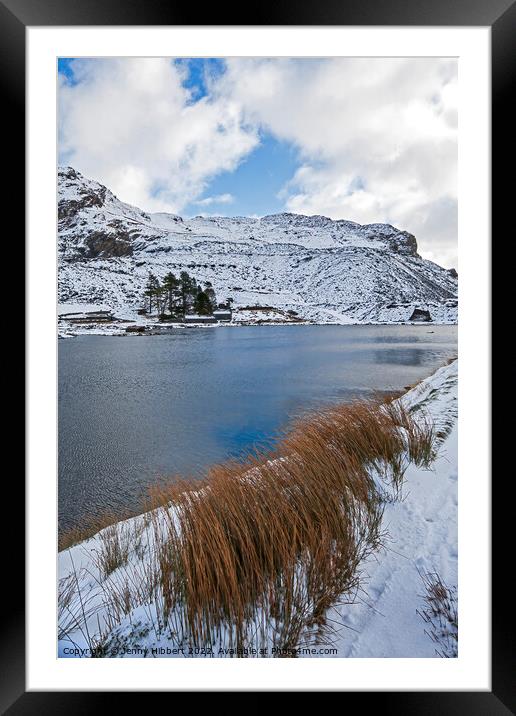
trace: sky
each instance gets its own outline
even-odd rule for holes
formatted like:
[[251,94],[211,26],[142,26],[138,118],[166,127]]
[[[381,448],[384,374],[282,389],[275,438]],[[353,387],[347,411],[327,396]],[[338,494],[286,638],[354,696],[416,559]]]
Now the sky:
[[83,59],[59,59],[59,161],[106,185],[122,200],[151,212],[166,211],[188,217],[197,215],[258,216],[285,211],[370,223],[387,222],[416,236],[421,255],[446,267],[457,267],[457,60],[442,58],[229,58],[221,59],[105,58]]

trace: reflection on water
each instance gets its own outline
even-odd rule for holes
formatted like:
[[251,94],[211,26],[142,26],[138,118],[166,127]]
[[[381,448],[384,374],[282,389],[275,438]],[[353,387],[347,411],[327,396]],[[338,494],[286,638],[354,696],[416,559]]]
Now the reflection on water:
[[418,366],[424,365],[428,360],[428,349],[406,347],[402,348],[390,348],[374,352],[375,361],[380,364],[391,365]]
[[159,477],[176,473],[197,476],[209,465],[269,440],[296,414],[312,407],[367,395],[374,390],[397,390],[422,378],[456,353],[457,329],[453,326],[419,326],[267,326],[234,328],[180,329],[167,336],[113,337],[85,336],[59,342],[59,526],[68,528],[101,511],[137,508],[149,485]]

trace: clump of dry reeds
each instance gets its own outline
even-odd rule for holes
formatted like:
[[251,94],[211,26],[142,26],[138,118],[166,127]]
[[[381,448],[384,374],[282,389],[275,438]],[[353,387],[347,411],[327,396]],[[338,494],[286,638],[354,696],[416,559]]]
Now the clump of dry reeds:
[[173,619],[173,631],[196,646],[224,644],[238,651],[250,646],[294,649],[303,641],[326,630],[325,613],[339,598],[357,587],[359,563],[380,544],[380,528],[383,505],[372,474],[376,472],[395,485],[401,482],[407,459],[423,461],[419,441],[431,441],[426,425],[417,429],[410,415],[401,409],[370,402],[362,402],[324,410],[298,421],[274,449],[250,455],[243,461],[226,463],[212,468],[203,482],[172,484],[154,491],[154,506],[166,504],[168,508],[153,510],[153,518],[164,624]]
[[413,415],[405,408],[400,401],[387,403],[384,408],[395,424],[396,424],[405,432],[404,436],[408,459],[416,465],[422,467],[429,467],[436,457],[436,433],[433,423],[429,417],[420,413],[416,421]]
[[119,568],[125,565],[127,562],[131,545],[131,539],[133,536],[127,522],[120,522],[109,525],[99,533],[99,547],[93,550],[93,560],[99,571],[105,578]]
[[425,590],[424,601],[426,606],[417,612],[428,626],[425,632],[438,647],[435,651],[438,656],[445,658],[456,658],[458,654],[458,619],[457,588],[446,585],[437,573],[422,573],[421,576]]
[[106,528],[122,521],[127,520],[137,515],[138,511],[122,510],[115,511],[107,510],[93,516],[86,516],[79,525],[60,530],[58,536],[58,551],[62,551],[70,548],[93,537]]
[[[433,429],[429,422],[418,423],[397,402],[361,401],[325,409],[299,419],[273,447],[211,468],[203,481],[170,481],[151,490],[148,517],[152,539],[147,535],[148,546],[142,545],[142,522],[137,533],[123,524],[109,526],[100,533],[94,553],[111,625],[139,604],[154,605],[158,631],[167,631],[177,644],[230,651],[243,656],[249,648],[291,653],[304,644],[318,643],[331,637],[326,612],[358,587],[360,563],[381,544],[381,520],[384,503],[378,479],[399,490],[408,461],[426,465],[433,453]],[[129,553],[137,555],[138,561],[128,563]]]

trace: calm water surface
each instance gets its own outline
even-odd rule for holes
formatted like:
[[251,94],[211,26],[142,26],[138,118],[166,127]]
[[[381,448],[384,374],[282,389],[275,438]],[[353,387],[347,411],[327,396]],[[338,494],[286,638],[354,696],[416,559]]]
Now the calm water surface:
[[166,336],[132,337],[83,336],[59,342],[59,528],[72,527],[100,511],[138,508],[147,489],[158,477],[179,473],[198,477],[207,466],[270,439],[295,415],[309,408],[371,394],[375,390],[397,390],[426,376],[457,352],[457,326],[267,326],[179,329]]

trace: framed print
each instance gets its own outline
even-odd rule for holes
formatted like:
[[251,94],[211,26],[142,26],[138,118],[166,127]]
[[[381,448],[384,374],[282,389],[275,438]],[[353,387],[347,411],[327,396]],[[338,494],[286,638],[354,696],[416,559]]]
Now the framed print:
[[[17,149],[8,173],[26,188],[25,211],[18,192],[8,192],[25,218],[27,305],[27,423],[26,540],[14,525],[12,547],[26,544],[26,590],[4,616],[2,706],[9,713],[95,709],[96,691],[347,691],[409,713],[509,713],[515,706],[511,651],[500,594],[491,591],[491,569],[499,580],[506,502],[490,484],[491,221],[502,222],[509,207],[507,184],[491,173],[510,152],[508,102],[514,66],[514,3],[399,4],[269,8],[241,21],[205,16],[201,26],[187,10],[110,2],[85,6],[2,0],[3,92],[8,101],[9,145]],[[23,556],[18,554],[10,582],[21,592]]]

